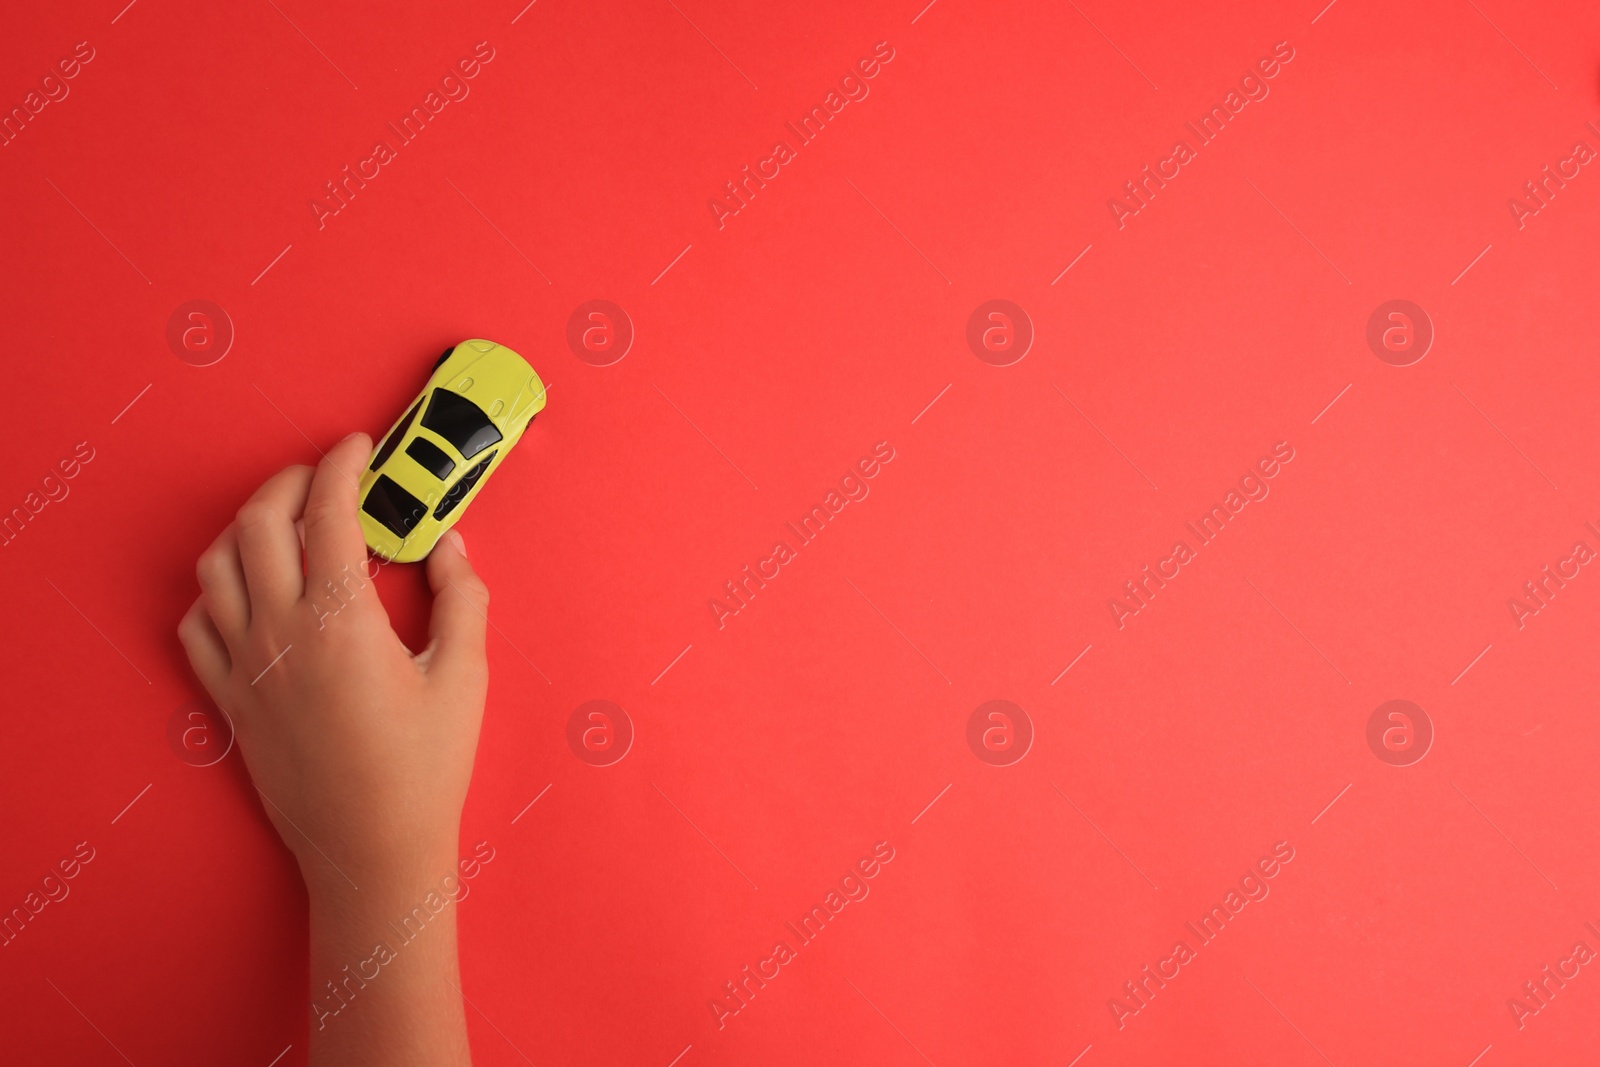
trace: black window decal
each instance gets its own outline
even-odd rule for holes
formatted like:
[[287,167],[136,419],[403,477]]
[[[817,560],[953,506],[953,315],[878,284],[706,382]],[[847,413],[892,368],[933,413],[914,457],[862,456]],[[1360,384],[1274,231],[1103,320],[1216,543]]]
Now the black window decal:
[[436,433],[454,445],[464,458],[471,458],[488,447],[500,441],[502,437],[487,415],[475,404],[463,396],[441,388],[435,390],[422,419],[422,426]]
[[465,473],[461,477],[446,493],[432,516],[436,519],[443,519],[456,508],[484,473],[496,454],[492,452],[486,457]]
[[426,514],[426,506],[419,500],[387,475],[380,475],[368,493],[361,508],[397,536],[405,539]]
[[409,428],[421,406],[420,400],[383,442],[373,457],[369,469],[376,470],[388,460]]
[[442,480],[449,476],[456,466],[455,461],[446,453],[427,438],[417,437],[407,446],[406,453],[435,477]]

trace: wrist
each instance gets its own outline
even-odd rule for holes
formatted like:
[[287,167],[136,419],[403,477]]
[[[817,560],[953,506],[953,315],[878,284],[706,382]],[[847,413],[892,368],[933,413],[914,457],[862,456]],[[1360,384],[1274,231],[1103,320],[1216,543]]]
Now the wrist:
[[[454,848],[442,855],[387,856],[384,863],[349,871],[351,882],[333,872],[307,879],[310,902],[310,1009],[312,1062],[407,1064],[416,1063],[468,1063],[461,1006],[454,987],[459,987],[456,910],[466,890],[457,876]],[[432,1035],[458,1035],[460,1046],[452,1057],[416,1057]]]
[[[368,979],[379,968],[388,973],[428,971],[422,959],[447,954],[453,967],[457,904],[466,892],[457,876],[454,848],[442,854],[387,857],[384,866],[368,865],[347,871],[350,881],[331,870],[307,880],[314,989],[325,979],[338,977],[346,964]],[[407,964],[398,968],[388,966],[394,956],[406,956]]]
[[370,851],[351,850],[336,863],[328,856],[316,850],[298,856],[302,877],[314,909],[336,907],[342,910],[367,910],[378,905],[393,906],[405,899],[423,896],[431,889],[438,890],[447,877],[457,873],[459,846],[455,837],[447,839],[415,840]]

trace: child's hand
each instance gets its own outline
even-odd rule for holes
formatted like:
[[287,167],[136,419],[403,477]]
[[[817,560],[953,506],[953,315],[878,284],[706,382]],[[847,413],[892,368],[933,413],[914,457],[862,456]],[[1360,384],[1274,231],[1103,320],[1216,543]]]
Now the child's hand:
[[[265,798],[265,808],[312,887],[363,874],[380,876],[419,861],[455,866],[459,817],[471,772],[487,684],[484,645],[488,594],[453,536],[447,535],[425,562],[435,598],[429,647],[414,658],[396,636],[368,575],[368,554],[357,519],[357,481],[372,450],[369,438],[359,433],[337,444],[317,468],[291,466],[265,482],[200,559],[196,568],[203,592],[181,624],[179,634],[202,684],[232,721],[252,779]],[[296,523],[304,518],[304,566]]]
[[[459,820],[471,773],[487,687],[485,636],[488,595],[452,530],[425,561],[434,598],[429,647],[414,657],[396,636],[369,577],[366,546],[357,519],[357,482],[372,450],[369,438],[356,433],[335,446],[316,469],[291,466],[265,482],[197,563],[201,594],[178,629],[194,670],[216,703],[231,718],[243,756],[269,817],[298,861],[312,902],[312,995],[339,1007],[322,985],[370,954],[381,930],[457,870]],[[380,1002],[455,975],[453,907],[449,925],[423,949],[409,948],[368,988],[350,994],[351,1014],[372,1018]],[[409,1016],[380,1043],[402,1042],[389,1062],[407,1062],[426,1041],[415,1005],[407,1005]],[[313,1054],[323,1028],[352,1040],[369,1028],[318,1014],[314,1004]],[[446,995],[460,1016],[456,995],[441,986],[420,996]],[[370,1036],[346,1043],[374,1053]]]

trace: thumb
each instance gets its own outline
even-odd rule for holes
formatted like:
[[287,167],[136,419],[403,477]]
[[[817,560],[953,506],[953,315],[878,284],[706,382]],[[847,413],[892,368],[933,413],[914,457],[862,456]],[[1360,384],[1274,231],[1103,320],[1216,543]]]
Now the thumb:
[[459,532],[451,528],[436,544],[426,560],[427,577],[434,596],[430,625],[430,649],[428,663],[429,673],[441,670],[452,673],[481,671],[484,667],[489,592],[467,558],[464,541]]

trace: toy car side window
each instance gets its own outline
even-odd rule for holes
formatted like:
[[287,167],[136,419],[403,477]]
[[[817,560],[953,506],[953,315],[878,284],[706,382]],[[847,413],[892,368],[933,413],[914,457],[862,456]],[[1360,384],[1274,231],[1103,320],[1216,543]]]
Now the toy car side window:
[[420,400],[383,442],[373,457],[369,469],[376,470],[388,460],[408,430],[421,406]]
[[454,445],[464,458],[470,458],[502,439],[501,435],[485,413],[475,404],[466,398],[443,388],[435,389],[422,420],[422,425],[436,433]]
[[457,507],[484,473],[496,454],[492,452],[486,457],[463,474],[460,478],[445,494],[433,514],[434,519],[443,519]]
[[419,500],[387,475],[381,475],[369,490],[361,508],[397,536],[406,538],[426,514],[426,506]]

